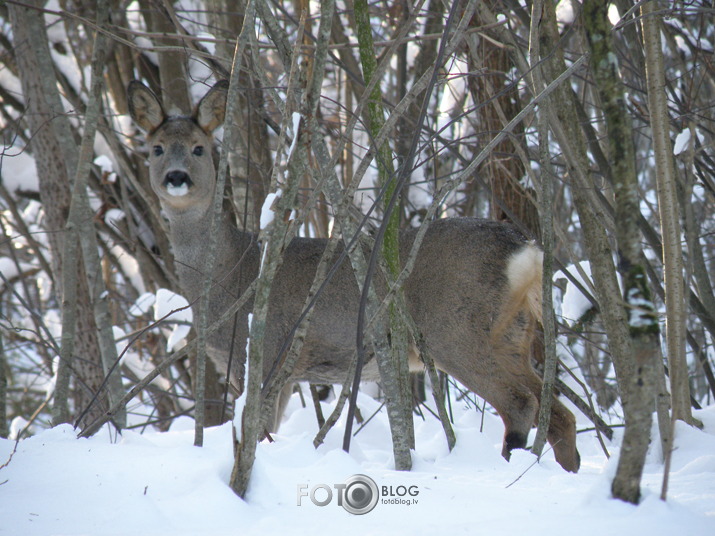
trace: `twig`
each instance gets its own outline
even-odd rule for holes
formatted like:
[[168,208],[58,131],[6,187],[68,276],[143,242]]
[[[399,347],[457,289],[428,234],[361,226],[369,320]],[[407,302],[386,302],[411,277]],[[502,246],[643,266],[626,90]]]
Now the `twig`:
[[537,464],[540,462],[542,456],[552,450],[555,445],[551,445],[544,453],[536,457],[536,459],[514,480],[505,487],[506,490],[518,482],[523,476]]
[[369,416],[360,426],[353,434],[352,432],[352,437],[353,437],[357,436],[359,432],[363,430],[371,421],[375,416],[381,412],[382,408],[386,406],[386,402],[384,400],[379,407]]

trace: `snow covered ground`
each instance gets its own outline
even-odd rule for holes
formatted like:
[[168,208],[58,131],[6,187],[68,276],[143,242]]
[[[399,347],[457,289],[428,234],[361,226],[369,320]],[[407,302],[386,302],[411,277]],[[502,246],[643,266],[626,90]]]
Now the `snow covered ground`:
[[[316,451],[311,444],[316,428],[313,408],[302,408],[295,394],[275,443],[260,443],[247,502],[235,497],[227,485],[232,465],[230,424],[207,430],[204,448],[193,447],[193,421],[177,421],[170,432],[125,433],[116,438],[106,429],[90,439],[77,439],[71,427],[61,426],[18,442],[0,439],[0,465],[10,460],[0,471],[0,535],[181,535],[366,534],[575,535],[715,535],[715,406],[696,413],[705,424],[705,431],[678,426],[668,502],[659,500],[662,472],[657,447],[650,452],[644,480],[644,499],[638,507],[609,499],[610,479],[614,471],[620,436],[608,447],[613,457],[607,461],[592,432],[578,435],[583,467],[577,475],[565,473],[548,453],[537,465],[529,452],[517,452],[509,464],[500,457],[502,421],[491,414],[484,415],[458,403],[454,408],[458,444],[449,454],[439,423],[431,417],[416,420],[417,445],[412,473],[394,472],[386,415],[382,412],[355,437],[350,455],[341,450],[342,422],[329,434],[326,443]],[[363,515],[350,514],[336,501],[340,485],[357,473],[373,478],[382,496],[373,510]],[[359,401],[363,415],[370,415],[379,403],[361,394]],[[321,508],[310,500],[311,490],[317,502],[327,502],[327,487],[334,499]]]

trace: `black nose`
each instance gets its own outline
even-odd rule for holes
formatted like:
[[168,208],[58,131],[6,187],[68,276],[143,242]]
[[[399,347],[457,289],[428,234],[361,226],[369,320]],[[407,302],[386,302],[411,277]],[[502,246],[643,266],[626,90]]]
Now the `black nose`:
[[175,170],[167,173],[164,180],[164,186],[180,187],[185,185],[190,188],[193,184],[190,177],[186,172],[182,171]]

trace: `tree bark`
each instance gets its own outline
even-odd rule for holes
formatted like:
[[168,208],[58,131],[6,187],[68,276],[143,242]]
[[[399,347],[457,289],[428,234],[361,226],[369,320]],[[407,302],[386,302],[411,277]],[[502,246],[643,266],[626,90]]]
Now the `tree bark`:
[[[237,442],[236,455],[230,483],[233,490],[241,497],[245,497],[255,457],[256,442],[263,434],[264,414],[273,408],[265,407],[261,384],[264,378],[263,361],[265,332],[270,292],[275,274],[282,264],[282,252],[295,234],[297,228],[283,214],[290,214],[307,167],[309,145],[303,132],[306,126],[304,119],[295,128],[293,132],[295,147],[291,153],[287,155],[286,134],[293,119],[293,111],[304,117],[311,117],[316,111],[312,105],[309,109],[304,109],[299,95],[303,89],[302,85],[307,78],[304,65],[298,66],[299,55],[295,51],[292,56],[278,154],[278,161],[288,159],[286,170],[281,166],[274,169],[271,187],[275,192],[280,186],[281,192],[274,202],[275,207],[271,208],[277,215],[269,225],[261,230],[262,252],[261,268],[258,277],[252,317],[249,328],[247,380],[244,409],[241,416],[240,434],[237,432]],[[321,16],[321,35],[327,35],[332,20],[333,2],[325,2]],[[237,79],[241,48],[239,38],[232,71],[232,84]],[[300,46],[307,10],[302,13],[296,46]],[[244,26],[245,33],[253,38],[253,24]],[[312,74],[318,79],[322,79],[322,69]],[[253,20],[253,9],[248,20]],[[317,108],[317,97],[314,102]]]
[[663,241],[663,257],[666,315],[666,343],[668,355],[673,419],[694,423],[690,407],[690,394],[687,363],[685,356],[686,333],[685,314],[685,292],[683,276],[683,255],[681,244],[680,212],[675,181],[673,153],[669,135],[669,119],[665,89],[665,80],[660,31],[660,17],[655,11],[659,2],[652,1],[641,4],[641,20],[645,58],[647,90],[654,150],[659,214]]
[[[414,448],[414,426],[412,418],[411,389],[407,359],[408,332],[397,303],[393,302],[390,307],[387,323],[390,335],[387,354],[377,353],[377,359],[386,400],[392,435],[396,469],[401,470],[410,470],[412,463],[410,450]],[[400,211],[397,210],[388,215],[386,209],[393,196],[399,196],[393,164],[392,149],[387,141],[375,147],[378,170],[378,186],[385,189],[383,207],[387,218],[381,255],[385,260],[389,285],[396,280],[400,273],[399,240]],[[364,79],[367,84],[374,78],[377,65],[373,41],[367,0],[355,0],[354,7],[356,30]],[[375,85],[367,105],[369,119],[368,130],[373,138],[378,134],[384,123],[384,114],[382,104],[382,94],[379,85]],[[372,283],[365,281],[366,287]],[[367,292],[362,295],[367,299]]]
[[[469,76],[467,80],[472,98],[477,108],[476,118],[479,128],[479,146],[491,139],[504,125],[502,116],[511,119],[518,113],[521,104],[518,90],[515,84],[510,90],[507,75],[512,65],[508,49],[497,45],[490,40],[475,36],[469,42],[467,59],[470,72],[478,72],[477,76]],[[525,174],[524,164],[517,154],[516,144],[523,143],[524,131],[524,124],[518,124],[511,135],[501,141],[480,168],[479,173],[488,184],[491,196],[489,217],[499,221],[511,221],[525,227],[536,239],[540,238],[540,224],[538,211],[528,191],[520,182]],[[472,26],[482,26],[482,21],[478,15],[472,21]],[[495,0],[489,0],[486,4],[491,8],[500,3]],[[471,215],[471,210],[464,215]]]
[[[65,242],[66,247],[79,239],[84,266],[97,332],[101,361],[105,378],[101,388],[106,388],[110,405],[114,405],[122,396],[123,389],[118,364],[117,353],[107,300],[107,291],[100,266],[99,249],[95,227],[85,223],[93,218],[87,195],[87,186],[94,154],[94,146],[96,130],[99,119],[107,41],[102,31],[96,31],[92,56],[90,89],[85,118],[84,129],[74,181],[72,196],[67,225],[68,238]],[[98,2],[97,23],[100,28],[106,24],[109,8],[106,0]],[[115,415],[113,422],[120,430],[126,426],[126,415],[123,410]],[[65,260],[76,256],[64,254]],[[66,274],[75,270],[65,270]]]
[[[541,169],[540,177],[539,204],[540,226],[542,247],[544,251],[542,285],[542,316],[544,351],[544,365],[543,384],[540,399],[537,432],[532,448],[533,453],[540,457],[547,440],[558,361],[556,350],[556,323],[552,298],[553,292],[554,234],[553,217],[554,175],[549,148],[548,118],[550,102],[547,100],[541,107],[537,120],[539,140],[539,161]],[[540,57],[539,44],[539,27],[543,6],[543,0],[535,0],[532,5],[529,47],[529,53],[532,69],[532,86],[539,92],[543,90],[544,85],[543,76],[537,63]]]
[[[188,115],[191,111],[191,103],[187,89],[187,70],[186,65],[187,57],[186,53],[175,51],[163,51],[158,54],[160,95],[168,114],[179,114]],[[178,33],[169,13],[161,1],[146,1],[143,7],[146,18],[147,26],[152,33],[172,35]],[[176,38],[161,38],[157,37],[153,39],[157,46],[177,46],[179,43]]]
[[[627,478],[627,490],[617,486],[613,493],[633,502],[638,500],[640,475],[642,470],[645,454],[641,447],[647,447],[647,429],[646,442],[642,442],[644,427],[641,418],[645,414],[650,422],[650,413],[644,411],[640,404],[650,396],[647,392],[634,391],[635,386],[643,386],[645,391],[650,388],[649,367],[639,365],[646,363],[650,353],[642,347],[633,348],[629,324],[629,319],[618,284],[610,244],[603,225],[609,219],[595,193],[586,151],[586,142],[575,111],[575,96],[570,88],[562,86],[555,93],[550,121],[552,131],[567,159],[569,167],[569,175],[575,179],[572,192],[585,240],[585,246],[591,264],[600,310],[608,334],[609,344],[622,393],[624,408],[632,417],[629,430],[636,433],[638,440],[633,443],[642,449],[623,448],[624,461],[631,460],[631,475],[637,475],[637,479]],[[564,68],[563,52],[558,47],[559,40],[554,5],[548,1],[544,6],[540,35],[541,41],[541,54],[544,59],[544,67],[550,79]],[[646,281],[640,280],[643,287]]]
[[[238,101],[236,118],[238,122],[235,142],[230,154],[231,184],[234,205],[238,212],[239,226],[249,232],[258,232],[258,219],[270,182],[272,166],[271,151],[267,125],[260,112],[264,107],[264,97],[254,73],[263,66],[256,65],[251,54],[244,51],[241,73],[242,86],[237,95]],[[247,1],[243,0],[210,0],[211,10],[207,15],[212,23],[216,37],[226,39],[228,43],[218,42],[216,48],[216,53],[222,61],[230,65],[234,51],[229,45],[242,30]]]
[[[0,331],[0,438],[7,438],[9,433],[7,415],[7,376],[8,364],[4,350],[3,337],[3,333]],[[0,315],[2,315],[2,302],[0,302]]]
[[[45,223],[52,254],[52,263],[56,293],[62,297],[63,308],[73,300],[77,302],[76,335],[62,341],[69,345],[60,362],[59,386],[55,396],[55,422],[68,422],[71,418],[65,397],[73,395],[75,407],[79,410],[88,406],[92,397],[100,388],[104,376],[99,358],[100,352],[86,275],[79,256],[63,260],[66,224],[71,202],[71,178],[77,169],[78,155],[76,138],[61,103],[56,84],[54,64],[51,59],[44,19],[39,12],[31,7],[39,2],[30,5],[8,4],[14,39],[15,55],[21,77],[27,122],[32,133],[31,149],[36,163],[40,187],[40,196],[46,216]],[[77,273],[77,287],[64,288],[61,283],[64,266]],[[91,422],[105,411],[103,399],[86,416],[82,425]],[[71,372],[77,381],[77,387],[70,393],[68,387]]]
[[633,142],[633,131],[625,101],[625,89],[620,77],[606,4],[597,0],[587,0],[584,4],[583,20],[592,54],[591,64],[597,89],[603,108],[607,131],[609,164],[614,181],[616,236],[618,247],[619,268],[624,288],[624,302],[628,315],[628,324],[635,374],[630,378],[620,378],[626,427],[616,474],[612,483],[612,496],[628,502],[637,503],[640,497],[640,481],[650,439],[651,417],[653,411],[655,374],[659,344],[659,325],[647,280],[640,243],[641,236],[638,227],[637,219],[640,214],[638,200],[638,180],[635,164],[635,150]]

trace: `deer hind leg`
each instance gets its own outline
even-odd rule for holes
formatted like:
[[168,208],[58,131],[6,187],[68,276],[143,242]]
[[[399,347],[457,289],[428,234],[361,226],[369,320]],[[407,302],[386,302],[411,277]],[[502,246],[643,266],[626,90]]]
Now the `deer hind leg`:
[[554,450],[555,457],[558,463],[567,471],[577,473],[580,467],[580,455],[577,449],[576,442],[576,424],[574,415],[555,397],[552,401],[552,410],[549,428],[547,434],[547,438]]

